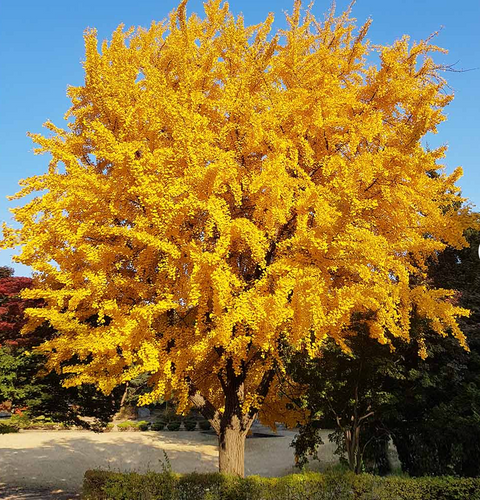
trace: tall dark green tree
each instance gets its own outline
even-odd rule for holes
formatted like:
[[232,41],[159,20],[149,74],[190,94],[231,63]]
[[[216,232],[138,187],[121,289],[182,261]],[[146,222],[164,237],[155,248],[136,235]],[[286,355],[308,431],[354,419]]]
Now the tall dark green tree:
[[[458,290],[458,294],[453,300],[463,307],[470,309],[471,315],[461,321],[461,327],[468,339],[470,351],[466,351],[452,338],[439,336],[431,331],[428,321],[412,315],[411,343],[394,342],[395,351],[391,354],[386,346],[379,346],[363,335],[360,321],[357,335],[349,340],[353,355],[349,356],[333,345],[327,350],[324,358],[314,362],[296,358],[290,365],[294,379],[309,386],[303,403],[311,412],[312,420],[302,427],[294,444],[300,463],[304,463],[310,452],[314,454],[320,441],[317,428],[336,428],[335,437],[351,468],[357,472],[370,462],[377,471],[386,472],[385,451],[389,436],[396,446],[403,469],[412,475],[449,474],[471,476],[480,475],[480,261],[478,257],[479,232],[472,229],[466,233],[471,247],[461,250],[449,248],[428,265],[428,279],[434,287]],[[418,355],[417,337],[425,337],[428,356],[424,361]]]
[[351,355],[345,352],[332,341],[328,341],[322,357],[311,361],[299,353],[290,360],[290,374],[296,382],[304,385],[306,390],[300,404],[310,411],[310,420],[301,427],[293,443],[298,465],[305,465],[310,457],[318,458],[318,447],[322,442],[320,436],[320,429],[336,429],[329,437],[337,443],[337,452],[346,462],[351,470],[357,473],[362,471],[367,457],[376,456],[376,463],[369,463],[374,470],[385,473],[388,469],[388,464],[385,460],[385,453],[370,453],[374,448],[384,450],[388,440],[388,435],[379,417],[381,407],[390,404],[391,395],[383,387],[385,379],[398,376],[398,368],[388,346],[380,344],[359,326],[358,334],[347,341],[352,351]]
[[429,357],[424,361],[410,355],[411,346],[405,346],[401,361],[405,378],[389,381],[391,393],[397,395],[398,403],[392,406],[386,420],[404,469],[412,475],[432,474],[449,474],[475,476],[480,474],[480,260],[477,255],[480,242],[480,233],[472,229],[466,234],[471,247],[460,250],[449,248],[440,255],[438,259],[429,266],[429,278],[436,287],[450,288],[458,291],[457,299],[460,305],[471,310],[470,317],[461,319],[461,327],[468,340],[470,352],[465,351],[449,338],[442,338],[428,332],[428,323],[418,321],[415,327],[426,332]]

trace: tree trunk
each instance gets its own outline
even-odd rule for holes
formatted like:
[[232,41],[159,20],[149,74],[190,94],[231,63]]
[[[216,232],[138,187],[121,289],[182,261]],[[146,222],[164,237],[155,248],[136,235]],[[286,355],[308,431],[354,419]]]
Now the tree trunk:
[[123,394],[120,403],[120,408],[123,408],[127,395],[129,386],[129,382],[127,381],[125,385],[124,393]]
[[190,396],[191,401],[210,422],[217,434],[219,445],[219,472],[244,477],[244,460],[245,440],[248,432],[256,416],[256,412],[247,415],[243,415],[241,409],[241,405],[244,399],[244,382],[233,375],[232,374],[227,385],[222,379],[222,384],[225,396],[225,404],[223,412],[215,409],[211,403],[196,390],[192,390]]
[[356,475],[361,473],[362,465],[362,458],[360,452],[360,426],[355,426],[354,431],[354,449],[355,470]]
[[235,475],[242,477],[244,476],[244,456],[246,435],[248,431],[242,430],[238,418],[234,417],[229,425],[221,427],[218,438],[219,440],[219,470],[223,473]]
[[[245,379],[245,374],[238,375],[234,372],[232,360],[228,360],[223,374],[217,374],[225,396],[225,403],[223,412],[213,406],[211,402],[206,398],[190,383],[190,389],[189,396],[190,400],[205,418],[209,420],[218,437],[219,443],[219,472],[244,477],[244,469],[245,439],[257,414],[257,410],[252,410],[247,414],[243,414],[242,405],[244,401]],[[272,369],[264,374],[256,393],[263,398],[267,395],[270,385],[275,373]]]
[[349,464],[349,468],[356,474],[360,474],[362,470],[362,455],[360,447],[360,432],[361,426],[352,425],[351,429],[346,429],[344,432],[347,455]]

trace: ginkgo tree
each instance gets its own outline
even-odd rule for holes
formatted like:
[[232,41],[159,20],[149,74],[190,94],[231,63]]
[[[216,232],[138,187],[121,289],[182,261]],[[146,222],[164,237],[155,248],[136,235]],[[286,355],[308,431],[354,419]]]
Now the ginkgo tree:
[[[430,53],[440,50],[428,40],[410,44],[407,36],[385,47],[372,47],[366,38],[370,21],[357,30],[349,11],[337,17],[332,10],[321,23],[296,0],[285,30],[273,33],[273,14],[257,26],[245,26],[243,18],[231,15],[228,4],[213,0],[204,3],[205,17],[187,16],[184,0],[166,22],[152,23],[149,29],[117,29],[99,50],[95,30],[86,31],[85,84],[67,89],[72,102],[65,129],[46,122],[50,135],[31,134],[40,152],[52,155],[47,173],[23,180],[15,200],[36,192],[40,194],[13,211],[20,228],[4,227],[3,247],[21,247],[16,260],[34,268],[34,286],[23,296],[44,301],[44,308],[28,310],[28,331],[47,321],[59,334],[40,348],[48,357],[48,368],[69,374],[68,385],[95,383],[106,393],[140,375],[150,373],[151,392],[142,398],[145,404],[162,397],[177,399],[180,412],[196,405],[218,433],[220,471],[244,475],[244,440],[255,417],[272,426],[277,420],[292,424],[298,417],[280,386],[285,373],[282,354],[285,346],[319,357],[327,337],[347,349],[346,339],[355,332],[353,321],[364,321],[371,336],[386,344],[394,337],[408,338],[411,311],[426,317],[439,334],[451,333],[466,345],[455,317],[467,312],[450,302],[451,291],[430,288],[425,281],[425,260],[448,246],[466,246],[463,231],[471,224],[471,215],[455,184],[462,172],[446,175],[440,163],[446,148],[425,149],[422,138],[444,120],[443,108],[453,99]],[[375,67],[366,57],[376,50],[380,63]]]

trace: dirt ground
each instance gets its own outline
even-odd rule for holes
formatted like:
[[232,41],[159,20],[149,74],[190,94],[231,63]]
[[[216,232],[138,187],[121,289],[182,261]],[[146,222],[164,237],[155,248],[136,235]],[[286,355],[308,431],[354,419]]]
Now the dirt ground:
[[[98,434],[86,431],[23,431],[17,434],[0,435],[0,498],[7,500],[21,499],[38,500],[54,499],[65,500],[78,497],[85,471],[89,469],[100,469],[116,471],[161,471],[165,451],[174,472],[182,473],[195,471],[206,472],[217,470],[218,457],[216,436],[197,431],[159,432],[114,432]],[[281,429],[275,437],[248,437],[246,444],[245,469],[246,475],[281,476],[294,471],[294,454],[290,444],[296,432]],[[323,439],[326,444],[322,448],[322,458],[324,463],[336,462],[336,458],[333,454],[335,447],[328,442],[326,430]]]

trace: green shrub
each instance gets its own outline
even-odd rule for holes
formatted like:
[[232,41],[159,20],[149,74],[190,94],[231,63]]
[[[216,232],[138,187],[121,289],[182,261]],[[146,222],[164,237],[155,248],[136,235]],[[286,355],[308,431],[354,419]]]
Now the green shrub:
[[87,471],[85,474],[83,488],[83,498],[89,500],[105,500],[110,499],[121,500],[152,500],[156,498],[164,500],[177,500],[178,496],[175,493],[175,485],[178,480],[175,475],[167,473],[158,474],[150,473],[143,475],[135,473],[125,473],[127,474],[103,471]]
[[21,429],[24,429],[29,427],[32,423],[31,419],[30,418],[27,413],[24,413],[20,414],[13,414],[9,419],[5,419],[4,423],[11,425],[13,425]]
[[195,420],[189,419],[190,420],[185,420],[184,423],[185,430],[189,431],[193,431],[196,429],[197,423]]
[[121,423],[117,425],[117,428],[121,431],[144,431],[148,430],[150,424],[146,421],[126,421]]
[[141,421],[137,423],[138,429],[141,431],[148,431],[150,426],[150,423],[146,421]]
[[392,476],[383,478],[366,474],[354,477],[352,482],[355,494],[355,500],[372,500],[376,499],[385,500],[480,500],[480,478],[458,478],[447,476],[413,478]]
[[170,407],[170,408],[161,411],[158,419],[167,423],[172,421],[176,421],[181,422],[182,418],[180,415],[178,415],[175,409]]
[[13,425],[8,424],[0,423],[0,434],[18,433],[19,432],[19,428]]
[[132,421],[128,421],[128,420],[116,425],[118,429],[118,430],[123,432],[126,431],[134,430],[136,427],[136,423]]
[[162,473],[150,473],[143,475],[135,473],[118,473],[103,471],[87,471],[84,479],[83,498],[87,500],[235,500],[405,500],[480,500],[480,478],[428,477],[419,478],[381,477],[365,474],[356,476],[350,473],[317,473],[295,474],[279,478],[268,478],[252,476],[243,479],[219,474],[200,474],[196,473],[181,475],[166,471]]
[[43,420],[37,421],[35,420],[31,422],[31,424],[26,428],[36,430],[63,430],[69,428],[63,423],[59,422],[55,422],[48,420]]
[[180,429],[181,423],[180,421],[171,421],[167,423],[167,429],[171,431],[177,431]]
[[156,421],[156,422],[152,424],[151,429],[155,431],[160,431],[164,430],[165,426],[166,426],[166,422],[162,421]]
[[41,416],[32,419],[27,413],[23,413],[20,415],[13,415],[8,419],[4,419],[2,422],[7,425],[11,425],[19,429],[40,430],[59,430],[68,429],[67,425],[61,422],[56,422],[47,417]]
[[207,420],[200,420],[199,422],[199,426],[201,430],[207,431],[211,429],[211,425],[209,421]]

